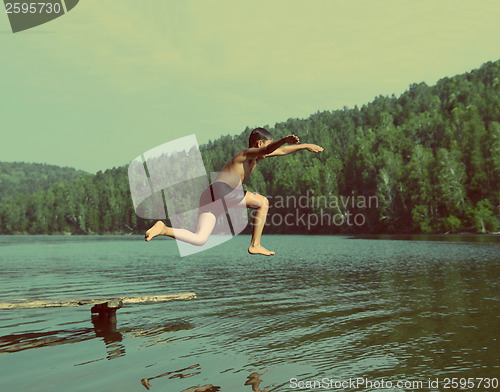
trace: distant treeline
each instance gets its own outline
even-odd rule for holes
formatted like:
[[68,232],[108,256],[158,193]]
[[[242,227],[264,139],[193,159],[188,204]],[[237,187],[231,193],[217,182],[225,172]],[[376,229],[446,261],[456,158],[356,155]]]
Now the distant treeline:
[[[268,196],[271,202],[270,225],[265,229],[265,233],[367,233],[494,232],[499,229],[500,181],[500,61],[487,63],[472,72],[440,80],[436,85],[414,84],[399,97],[378,96],[373,102],[360,107],[313,114],[307,119],[292,119],[268,128],[277,139],[293,132],[301,138],[301,142],[321,145],[326,150],[318,154],[301,151],[285,157],[274,157],[263,160],[245,184],[245,188]],[[78,178],[32,194],[23,194],[0,203],[0,229],[2,234],[21,233],[88,233],[143,232],[152,222],[138,218],[134,212],[130,195],[126,166]],[[248,147],[248,128],[239,136],[224,136],[201,147],[207,171],[218,171],[238,150]],[[309,200],[297,203],[305,194]],[[335,217],[327,222],[326,216]],[[323,223],[316,221],[323,216]]]
[[76,170],[73,168],[37,163],[11,162],[0,162],[0,202],[21,194],[30,194],[40,190],[47,190],[58,182],[68,182],[88,173],[81,170]]

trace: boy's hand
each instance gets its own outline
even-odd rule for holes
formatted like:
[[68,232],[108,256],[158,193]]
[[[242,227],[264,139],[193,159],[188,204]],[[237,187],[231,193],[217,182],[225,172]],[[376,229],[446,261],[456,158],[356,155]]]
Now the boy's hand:
[[295,144],[299,143],[299,138],[293,134],[291,135],[290,135],[285,138],[286,142],[286,143],[291,144]]
[[306,148],[308,151],[316,153],[324,150],[323,148],[317,145],[312,144],[308,144],[307,143]]

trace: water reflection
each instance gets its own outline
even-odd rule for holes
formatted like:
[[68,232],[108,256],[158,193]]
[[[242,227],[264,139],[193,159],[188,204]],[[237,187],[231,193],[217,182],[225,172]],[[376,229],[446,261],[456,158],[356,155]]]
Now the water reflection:
[[[166,372],[154,377],[144,378],[141,380],[141,384],[145,386],[148,390],[151,388],[150,381],[154,379],[170,376],[168,379],[183,378],[188,378],[197,375],[201,373],[200,371],[196,371],[187,373],[182,373],[188,370],[201,370],[200,364],[196,364],[182,369]],[[202,387],[193,387],[184,391],[191,391],[195,392],[202,391],[213,391],[211,390],[217,391],[221,388],[217,387],[214,387],[210,384]],[[206,387],[213,388],[220,388],[218,389],[208,389]],[[204,388],[202,389],[196,389],[198,388]]]
[[30,332],[0,336],[0,353],[13,353],[31,349],[88,341],[97,338],[101,338],[105,344],[107,352],[107,359],[110,360],[126,355],[126,350],[123,342],[123,334],[131,335],[132,337],[143,336],[156,339],[153,344],[169,341],[165,334],[171,332],[192,328],[191,324],[184,321],[171,322],[153,325],[149,327],[142,326],[136,327],[125,327],[118,330],[116,314],[109,317],[102,317],[92,314],[91,319],[94,328],[61,329],[52,331],[36,332]]
[[214,386],[211,384],[206,384],[208,385],[201,386],[191,387],[180,392],[215,392],[220,391],[221,388],[218,386]]
[[59,330],[44,332],[36,332],[15,334],[5,335],[0,337],[0,353],[12,353],[31,349],[57,345],[71,343],[76,343],[92,339],[96,336],[92,336],[93,328],[78,328],[80,329],[66,330]]
[[92,316],[93,328],[63,329],[52,331],[25,333],[5,335],[0,337],[0,353],[12,353],[32,349],[59,345],[71,343],[77,343],[97,338],[102,338],[105,344],[108,353],[107,358],[112,359],[125,355],[126,351],[124,345],[120,343],[123,339],[122,334],[116,329],[116,317],[108,319],[104,319]]
[[105,343],[108,354],[107,358],[110,359],[117,358],[126,354],[124,345],[120,343],[123,339],[122,334],[117,330],[116,323],[117,323],[116,316],[116,312],[108,317],[103,317],[99,315],[92,314],[91,319],[94,326],[95,337],[102,337]]
[[267,370],[262,373],[259,373],[255,372],[250,374],[247,378],[247,380],[244,385],[250,385],[252,388],[252,392],[268,392],[269,390],[268,388],[262,389],[259,388],[260,385],[262,381],[259,376],[261,376],[267,372]]
[[[169,371],[153,377],[145,378],[141,379],[141,384],[149,390],[152,386],[150,382],[155,379],[163,378],[168,376],[168,379],[182,379],[192,377],[201,374],[201,365],[196,364],[185,368],[173,371]],[[259,378],[268,371],[267,370],[261,373],[254,372],[247,376],[247,381],[243,384],[246,386],[251,386],[253,392],[266,392],[270,391],[269,387],[262,389],[258,388],[263,381]],[[220,391],[222,387],[209,384],[201,386],[193,386],[183,390],[180,392],[211,392]]]

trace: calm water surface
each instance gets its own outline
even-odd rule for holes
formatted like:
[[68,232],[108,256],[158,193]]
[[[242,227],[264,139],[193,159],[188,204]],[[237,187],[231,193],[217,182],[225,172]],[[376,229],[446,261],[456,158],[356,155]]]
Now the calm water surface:
[[[445,377],[500,377],[500,243],[498,237],[409,237],[265,236],[263,245],[278,252],[275,257],[251,256],[245,252],[250,238],[242,235],[222,245],[182,259],[173,240],[157,239],[146,245],[139,236],[80,237],[48,236],[1,236],[0,241],[0,303],[22,298],[79,299],[172,294],[182,292],[196,292],[198,299],[190,301],[128,305],[117,311],[117,325],[99,323],[91,319],[90,306],[52,308],[0,310],[0,355],[1,389],[7,391],[146,391],[146,385],[153,391],[227,391],[412,390],[409,384],[396,386],[396,381],[411,382],[419,390],[450,391],[444,384]],[[340,382],[359,377],[378,384],[352,389],[296,387],[299,380],[305,383],[325,379]],[[429,380],[440,380],[438,387],[428,385]],[[381,388],[386,381],[394,382],[392,388]]]

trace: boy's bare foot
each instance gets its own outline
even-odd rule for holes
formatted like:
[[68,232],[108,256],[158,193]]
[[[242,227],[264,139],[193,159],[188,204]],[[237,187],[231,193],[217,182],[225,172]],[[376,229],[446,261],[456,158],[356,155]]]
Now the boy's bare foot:
[[268,256],[272,255],[276,254],[274,253],[276,252],[267,250],[267,249],[260,245],[250,245],[248,249],[248,252],[251,254],[260,254]]
[[157,221],[154,226],[153,226],[148,230],[146,231],[145,236],[145,241],[149,242],[150,240],[159,235],[164,231],[166,227],[164,223],[161,221]]

